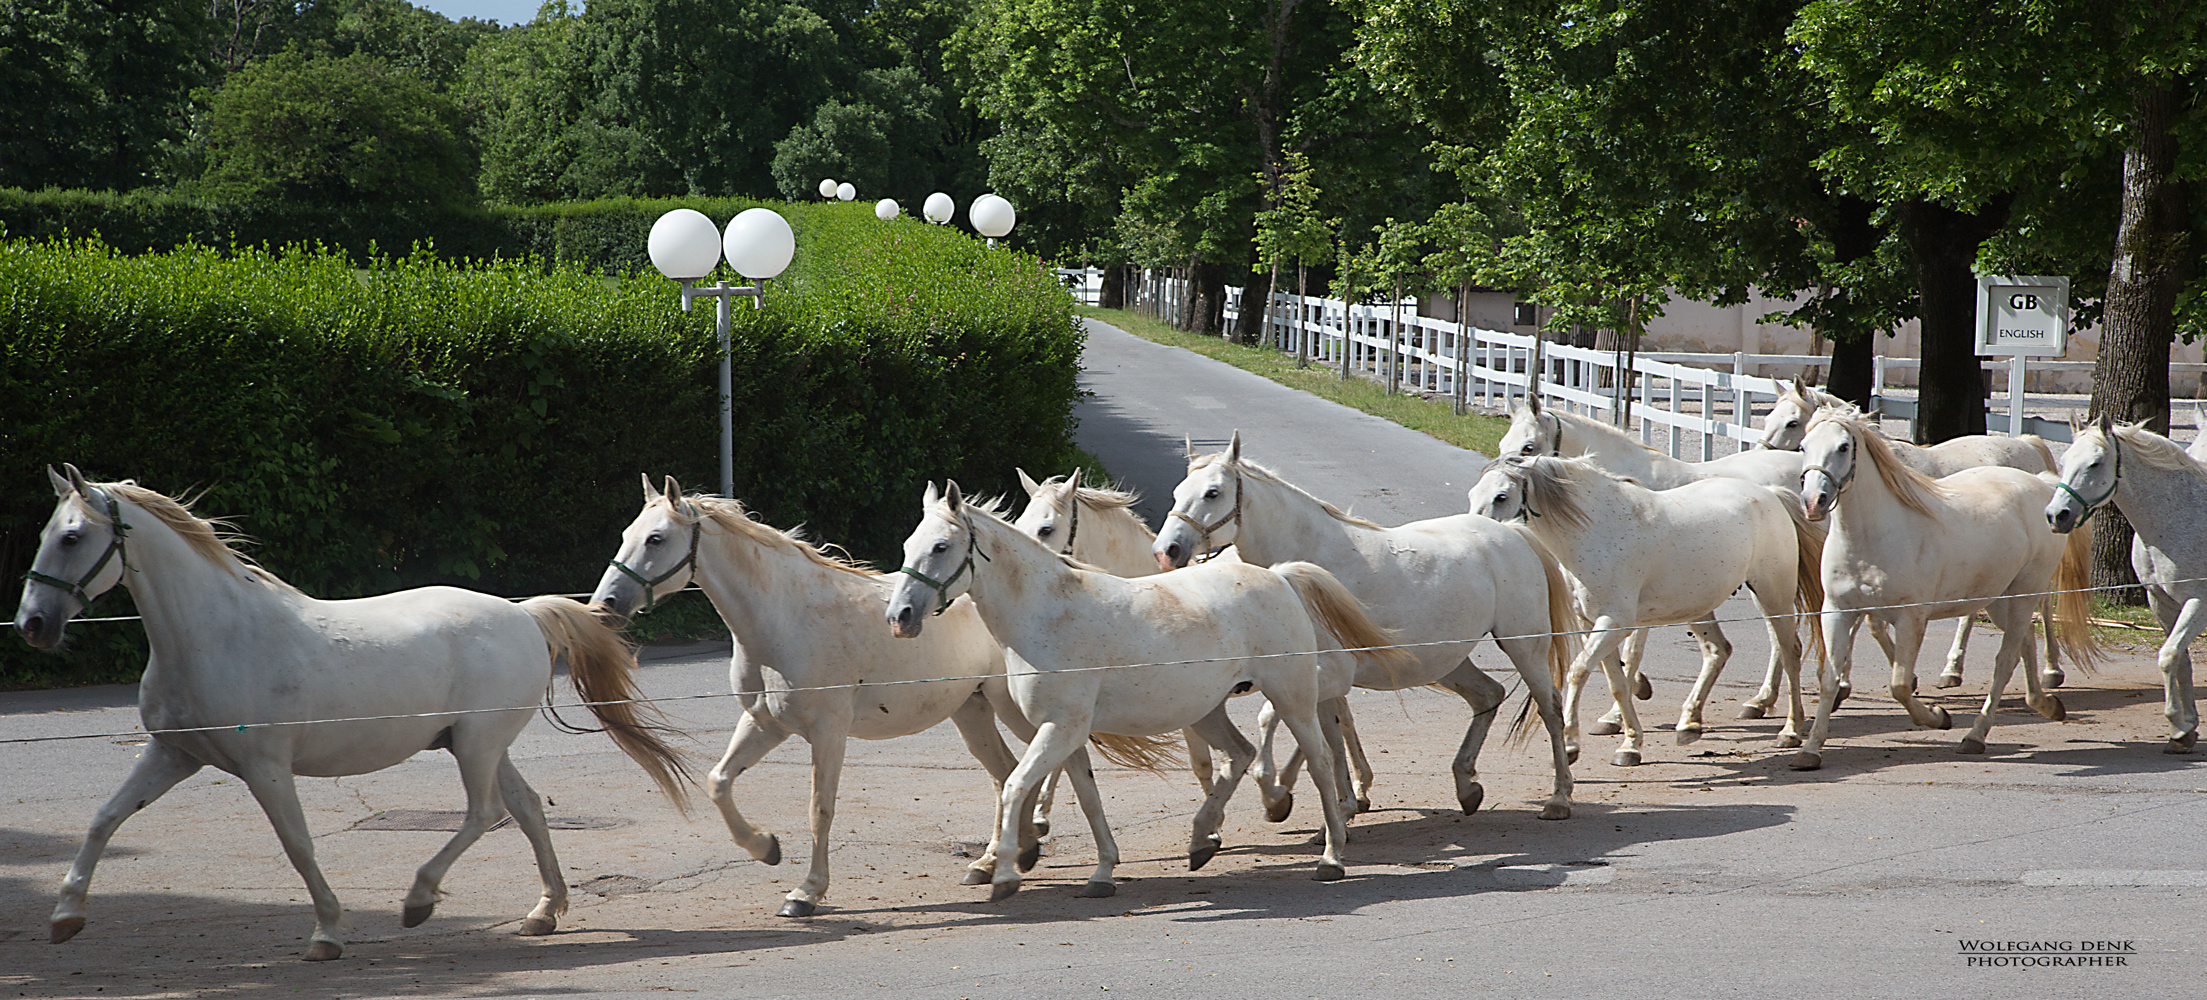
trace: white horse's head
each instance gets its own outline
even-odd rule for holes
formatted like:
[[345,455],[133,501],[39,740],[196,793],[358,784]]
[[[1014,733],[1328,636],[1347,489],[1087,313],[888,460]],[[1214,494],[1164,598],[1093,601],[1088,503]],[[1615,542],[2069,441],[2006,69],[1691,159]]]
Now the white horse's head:
[[1021,469],[1014,469],[1030,500],[1012,525],[1020,531],[1037,539],[1053,550],[1070,554],[1078,516],[1076,505],[1082,470],[1076,468],[1069,476],[1054,481],[1039,483]]
[[1490,463],[1480,478],[1468,492],[1471,513],[1501,521],[1517,520],[1526,516],[1529,508],[1526,499],[1527,484],[1524,475],[1512,475],[1519,465],[1528,460],[1521,458],[1503,458]]
[[647,473],[642,478],[644,507],[624,532],[621,547],[604,572],[591,597],[591,603],[601,605],[616,618],[625,620],[633,614],[651,611],[658,601],[685,588],[694,577],[702,525],[699,511],[684,497],[679,482],[667,476],[663,490],[653,486]]
[[1188,447],[1189,470],[1182,482],[1175,487],[1173,505],[1151,548],[1161,571],[1185,566],[1192,558],[1236,543],[1242,502],[1241,441],[1236,429],[1225,452],[1199,457]]
[[1510,427],[1497,446],[1497,457],[1504,458],[1550,456],[1558,456],[1561,452],[1562,423],[1555,415],[1544,410],[1537,395],[1527,396],[1526,403],[1512,410]]
[[924,621],[930,614],[940,614],[959,596],[970,589],[977,547],[965,499],[954,480],[940,494],[931,482],[923,493],[921,521],[904,543],[901,576],[892,586],[885,617],[893,635],[899,638],[920,637]]
[[1854,478],[1860,446],[1852,422],[1842,419],[1812,420],[1801,442],[1804,462],[1800,494],[1809,520],[1820,520],[1828,515],[1846,486]]
[[1781,394],[1765,419],[1763,432],[1758,442],[1763,448],[1775,450],[1800,450],[1807,425],[1816,408],[1815,391],[1799,379],[1795,379],[1793,391]]
[[125,570],[124,545],[128,526],[119,520],[119,508],[112,492],[88,482],[75,466],[64,464],[66,475],[47,469],[57,497],[57,505],[40,535],[40,544],[28,573],[14,624],[20,636],[35,649],[54,649],[63,642],[67,622],[85,609],[91,601],[121,582]]
[[2079,429],[2061,459],[2059,484],[2044,512],[2053,532],[2065,534],[2083,525],[2092,512],[2112,499],[2117,489],[2121,471],[2121,455],[2110,417],[2104,414],[2090,426]]

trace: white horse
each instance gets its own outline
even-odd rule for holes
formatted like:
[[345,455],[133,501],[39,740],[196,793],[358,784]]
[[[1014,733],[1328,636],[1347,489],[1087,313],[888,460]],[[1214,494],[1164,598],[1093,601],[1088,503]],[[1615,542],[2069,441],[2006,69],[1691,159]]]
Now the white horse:
[[[877,621],[893,581],[752,519],[737,500],[684,494],[672,478],[659,490],[644,478],[644,504],[592,597],[617,615],[635,614],[696,580],[736,638],[729,680],[744,707],[721,762],[710,771],[709,792],[737,844],[769,866],[782,861],[778,836],[758,830],[740,814],[732,795],[733,780],[794,733],[807,741],[812,755],[811,862],[807,877],[788,893],[778,915],[799,918],[813,914],[829,883],[830,836],[847,739],[886,739],[918,733],[950,718],[999,789],[1016,762],[994,725],[991,698],[1005,708],[1002,651],[968,602],[952,605],[923,642],[898,643],[882,633]],[[1083,750],[1072,760],[1076,792],[1093,816],[1095,791]],[[985,883],[996,865],[1000,845],[993,841],[968,869],[967,884]],[[1040,856],[1031,833],[1023,831],[1017,860],[1024,870]],[[1004,718],[1023,737],[1033,731],[1010,710]]]
[[[2034,473],[2059,471],[2047,443],[2037,436],[1963,435],[1925,448],[1888,437],[1887,444],[1903,463],[1934,480],[1970,467],[2003,466]],[[1795,379],[1791,388],[1781,394],[1766,418],[1760,444],[1769,449],[1799,451],[1807,423],[1820,408],[1832,407],[1857,416],[1861,412],[1849,402]],[[1962,684],[1964,659],[1972,630],[1972,618],[1961,617],[1945,665],[1935,684],[1942,689]],[[2059,687],[2065,680],[2060,670],[2050,663],[2041,680],[2046,687]],[[1881,634],[1880,645],[1891,645]]]
[[[1176,487],[1173,513],[1155,542],[1157,558],[1176,566],[1218,546],[1236,545],[1242,558],[1261,563],[1293,558],[1323,565],[1363,600],[1372,617],[1407,645],[1408,664],[1369,664],[1356,673],[1355,686],[1384,691],[1436,684],[1463,697],[1474,714],[1452,764],[1459,804],[1467,814],[1476,812],[1484,797],[1475,760],[1506,691],[1469,659],[1479,639],[1492,634],[1518,671],[1551,736],[1555,782],[1541,818],[1568,818],[1572,785],[1555,689],[1569,655],[1549,635],[1577,629],[1557,562],[1525,530],[1467,514],[1424,520],[1391,529],[1351,516],[1242,457],[1238,431],[1224,452],[1191,458],[1187,477]],[[1357,796],[1367,797],[1370,778],[1366,769]],[[1313,764],[1313,777],[1332,773]],[[1273,817],[1285,818],[1284,800]]]
[[2054,531],[2083,536],[2078,530],[2099,506],[2113,502],[2134,529],[2132,565],[2167,636],[2156,657],[2164,676],[2166,715],[2172,728],[2165,753],[2190,753],[2198,741],[2198,717],[2192,683],[2190,644],[2207,626],[2207,560],[2207,471],[2198,453],[2207,451],[2207,435],[2195,441],[2190,453],[2169,439],[2137,425],[2114,426],[2105,416],[2093,426],[2080,431],[2063,456],[2060,485],[2044,512]]
[[1914,665],[1928,620],[1987,613],[2004,634],[1981,715],[1959,746],[1962,753],[1983,753],[2004,686],[2020,657],[2024,661],[2027,703],[2042,715],[2058,721],[2066,716],[2061,700],[2041,690],[2030,629],[2033,611],[2050,591],[2059,590],[2049,628],[2048,658],[2058,656],[2054,633],[2059,623],[2059,646],[2088,669],[2095,650],[2089,624],[2088,540],[2081,533],[2064,540],[2044,527],[2044,513],[2055,492],[2051,480],[2006,467],[1977,467],[1933,481],[1905,465],[1873,427],[1845,410],[1819,410],[1804,440],[1805,471],[1800,494],[1812,517],[1832,516],[1833,525],[1822,558],[1823,626],[1829,645],[1813,731],[1792,765],[1795,769],[1818,769],[1837,693],[1835,678],[1849,672],[1854,630],[1868,617],[1894,629],[1890,690],[1918,726],[1951,728],[1947,710],[1925,706],[1916,698]]
[[53,942],[67,941],[85,926],[88,885],[106,845],[121,822],[206,765],[240,777],[260,804],[311,895],[316,924],[305,959],[324,962],[342,955],[342,906],[315,863],[313,844],[293,776],[347,776],[381,770],[427,749],[448,749],[458,762],[468,805],[459,831],[420,870],[404,900],[403,923],[414,927],[432,915],[446,870],[493,824],[510,812],[533,847],[544,891],[519,933],[548,935],[567,906],[567,891],[538,797],[508,758],[508,747],[549,693],[555,661],[564,656],[577,691],[624,751],[639,762],[679,807],[687,774],[680,755],[660,741],[632,683],[633,651],[589,609],[566,598],[540,597],[522,603],[443,586],[354,600],[321,602],[295,590],[232,549],[222,525],[193,516],[184,504],[130,482],[90,483],[72,466],[52,480],[60,500],[45,527],[14,624],[35,648],[59,646],[68,621],[117,583],[131,590],[152,649],[138,692],[148,745],[120,789],[99,811],[64,883],[50,924]]
[[1688,462],[1671,457],[1644,445],[1619,428],[1576,414],[1544,407],[1536,394],[1512,411],[1510,427],[1497,446],[1498,457],[1584,457],[1603,470],[1629,477],[1651,490],[1665,490],[1710,477],[1741,479],[1790,490],[1797,486],[1802,467],[1801,457],[1793,452],[1750,450],[1704,462]]
[[[1337,682],[1323,675],[1347,673],[1329,642],[1352,648],[1384,645],[1387,641],[1338,582],[1310,564],[1284,564],[1269,569],[1238,562],[1214,562],[1190,571],[1130,579],[1081,568],[1003,521],[991,505],[966,504],[954,482],[939,496],[931,484],[923,500],[923,518],[904,545],[906,578],[893,589],[886,618],[893,635],[919,637],[930,609],[969,593],[993,634],[1005,644],[1010,694],[1038,731],[999,799],[999,830],[1014,831],[1031,793],[1086,740],[1138,738],[1194,727],[1233,758],[1195,817],[1190,848],[1191,870],[1215,855],[1226,802],[1250,760],[1226,734],[1225,698],[1246,683],[1269,698],[1321,768],[1327,765],[1316,705]],[[1325,848],[1314,877],[1322,881],[1343,878],[1344,809],[1331,783],[1319,782],[1325,817]],[[1099,858],[1082,895],[1109,896],[1118,850],[1099,811],[1092,814]],[[994,875],[993,900],[1017,891],[1020,874],[1001,864]],[[1358,653],[1359,660],[1386,654]]]
[[[1805,719],[1798,675],[1802,649],[1795,617],[1812,613],[1821,602],[1817,573],[1822,538],[1790,493],[1739,480],[1718,477],[1657,492],[1603,471],[1586,459],[1509,458],[1491,463],[1469,495],[1475,514],[1525,524],[1562,561],[1579,615],[1591,623],[1591,634],[1571,668],[1563,713],[1576,752],[1578,699],[1591,666],[1598,662],[1608,674],[1612,693],[1631,689],[1615,653],[1628,634],[1647,626],[1692,623],[1704,655],[1701,673],[1681,709],[1677,732],[1681,745],[1700,738],[1703,706],[1731,650],[1713,614],[1742,584],[1750,589],[1766,618],[1772,644],[1771,673],[1789,680],[1792,702],[1780,745],[1797,746]],[[1630,699],[1618,696],[1625,735],[1612,764],[1630,766],[1641,762],[1641,729]]]

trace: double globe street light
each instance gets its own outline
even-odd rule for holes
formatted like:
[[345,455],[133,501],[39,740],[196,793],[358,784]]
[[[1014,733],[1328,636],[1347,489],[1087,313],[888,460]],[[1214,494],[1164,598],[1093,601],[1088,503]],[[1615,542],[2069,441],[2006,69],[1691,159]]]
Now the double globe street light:
[[[764,282],[781,274],[794,256],[794,234],[786,219],[768,208],[752,208],[737,215],[722,233],[705,214],[691,209],[678,209],[665,213],[654,223],[648,239],[649,255],[655,267],[665,276],[680,282],[682,309],[690,312],[693,298],[710,297],[716,301],[716,327],[721,354],[719,367],[721,496],[733,496],[731,299],[740,296],[752,298],[756,309],[763,301]],[[755,284],[733,286],[724,280],[705,288],[696,284],[711,274],[724,257],[730,267]]]

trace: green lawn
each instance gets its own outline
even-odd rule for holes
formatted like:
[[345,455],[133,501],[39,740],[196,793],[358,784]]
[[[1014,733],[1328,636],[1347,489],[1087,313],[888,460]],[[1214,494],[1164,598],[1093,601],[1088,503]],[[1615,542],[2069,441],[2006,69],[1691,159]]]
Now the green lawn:
[[1506,419],[1479,415],[1455,416],[1447,401],[1423,399],[1415,395],[1389,395],[1378,385],[1362,378],[1340,379],[1338,370],[1314,366],[1298,369],[1292,356],[1269,348],[1239,345],[1217,338],[1178,331],[1159,321],[1122,310],[1079,307],[1080,314],[1100,319],[1152,342],[1181,347],[1281,383],[1391,421],[1464,448],[1492,456],[1509,423]]

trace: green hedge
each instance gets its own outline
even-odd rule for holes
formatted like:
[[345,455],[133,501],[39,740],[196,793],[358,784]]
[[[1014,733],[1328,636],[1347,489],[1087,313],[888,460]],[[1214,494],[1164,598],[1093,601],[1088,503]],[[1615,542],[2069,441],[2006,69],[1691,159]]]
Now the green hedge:
[[[510,595],[589,589],[637,507],[639,471],[674,474],[695,489],[718,483],[715,353],[708,306],[682,314],[672,284],[654,274],[606,277],[582,266],[529,260],[461,264],[427,254],[355,264],[341,252],[186,249],[134,257],[92,241],[0,240],[0,560],[20,575],[53,502],[42,466],[72,460],[96,478],[131,477],[170,494],[203,488],[202,512],[236,518],[268,567],[310,593],[338,598],[442,581]],[[775,525],[805,524],[863,557],[893,560],[925,480],[949,476],[982,489],[1004,489],[1013,466],[1052,467],[1068,460],[1080,336],[1065,292],[1035,260],[907,220],[883,225],[863,205],[785,207],[798,231],[799,257],[759,311],[738,303],[736,345],[737,493]],[[133,624],[81,626],[74,655],[36,658],[12,641],[0,655],[0,687],[129,678],[142,662]]]

